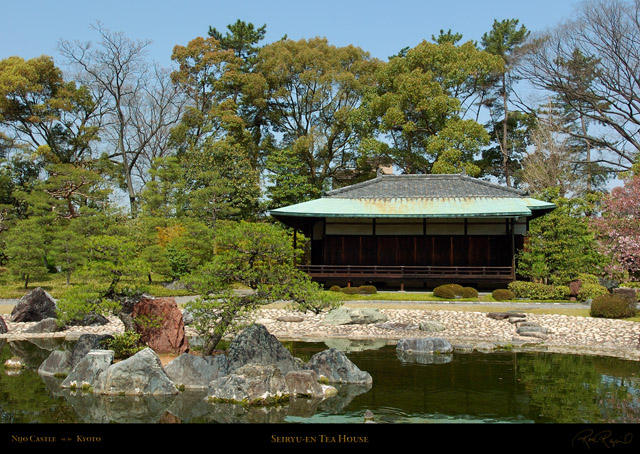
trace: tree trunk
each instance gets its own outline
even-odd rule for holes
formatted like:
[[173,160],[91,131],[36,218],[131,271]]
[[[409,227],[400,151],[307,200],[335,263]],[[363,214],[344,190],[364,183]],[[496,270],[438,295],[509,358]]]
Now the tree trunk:
[[506,183],[509,188],[511,185],[509,168],[508,163],[508,159],[509,155],[508,146],[508,100],[506,82],[506,73],[503,73],[502,77],[503,89],[504,118],[503,121],[503,137],[502,141],[503,167]]

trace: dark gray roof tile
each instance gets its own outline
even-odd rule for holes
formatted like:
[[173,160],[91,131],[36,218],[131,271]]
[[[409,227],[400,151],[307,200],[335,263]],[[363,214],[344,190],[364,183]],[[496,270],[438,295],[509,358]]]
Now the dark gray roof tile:
[[527,195],[525,192],[464,175],[453,174],[445,175],[379,175],[377,178],[328,192],[325,196],[336,198],[363,199],[406,198],[435,198],[458,197],[523,197]]

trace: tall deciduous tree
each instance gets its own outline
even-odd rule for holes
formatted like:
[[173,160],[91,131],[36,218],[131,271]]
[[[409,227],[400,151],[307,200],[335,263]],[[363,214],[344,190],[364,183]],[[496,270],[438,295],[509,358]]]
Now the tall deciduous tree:
[[520,72],[540,89],[553,93],[572,110],[581,123],[581,127],[568,131],[582,142],[586,150],[604,151],[588,158],[587,162],[605,165],[614,171],[629,170],[637,160],[640,144],[638,133],[640,129],[640,106],[637,99],[640,88],[640,80],[637,69],[640,64],[640,0],[593,0],[582,3],[571,20],[532,40],[525,55],[525,63]]
[[100,39],[96,46],[92,42],[80,43],[60,42],[59,51],[77,71],[77,78],[92,89],[94,98],[99,101],[105,115],[105,134],[111,147],[107,152],[108,157],[120,166],[120,176],[129,199],[131,213],[135,216],[138,211],[137,195],[138,189],[134,176],[139,163],[148,153],[150,159],[166,153],[168,149],[168,130],[179,119],[180,105],[178,93],[170,82],[167,73],[146,60],[149,41],[135,41],[128,38],[122,33],[110,31],[98,23],[94,28]]

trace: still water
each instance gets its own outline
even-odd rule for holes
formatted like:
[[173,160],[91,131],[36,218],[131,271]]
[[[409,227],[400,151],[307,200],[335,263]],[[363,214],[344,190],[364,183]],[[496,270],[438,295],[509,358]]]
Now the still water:
[[[373,386],[340,386],[339,395],[320,403],[301,398],[279,407],[250,409],[228,404],[209,404],[202,393],[185,392],[168,398],[139,398],[119,396],[95,396],[90,394],[63,392],[59,389],[60,380],[38,376],[37,368],[53,349],[70,347],[53,341],[31,342],[0,342],[0,423],[311,423],[362,423],[365,410],[373,412],[376,422],[404,423],[640,423],[640,362],[593,356],[506,352],[494,353],[460,353],[431,360],[399,358],[394,346],[359,345],[343,346],[349,358],[362,370],[369,372],[373,378]],[[322,343],[285,343],[294,355],[306,361],[314,353],[336,346]],[[4,361],[18,355],[28,364],[26,369],[15,375],[4,369]]]

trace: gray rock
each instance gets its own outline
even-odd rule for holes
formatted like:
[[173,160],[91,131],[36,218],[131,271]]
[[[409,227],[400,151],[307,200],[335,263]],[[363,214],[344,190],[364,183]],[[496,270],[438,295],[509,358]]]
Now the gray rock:
[[67,350],[64,351],[60,350],[54,350],[44,362],[42,363],[38,369],[38,374],[46,376],[55,376],[60,375],[67,376],[70,372],[72,368],[71,365],[71,352]]
[[169,395],[178,393],[177,389],[164,370],[157,354],[149,347],[128,358],[112,365],[105,371],[100,393],[112,395]]
[[424,321],[420,323],[419,328],[421,331],[430,332],[437,332],[445,330],[445,326],[441,323],[436,321]]
[[317,353],[311,357],[305,368],[316,372],[320,380],[326,379],[330,383],[341,383],[368,384],[372,383],[372,378],[370,374],[359,369],[354,363],[349,360],[345,354],[333,348]]
[[304,370],[300,371],[294,371],[288,372],[285,376],[285,380],[288,392],[290,396],[300,396],[314,398],[322,398],[324,395],[324,390],[322,386],[318,381],[317,374],[312,370]]
[[0,334],[5,334],[9,331],[8,330],[7,326],[3,318],[0,315]]
[[166,373],[169,378],[176,386],[188,389],[207,389],[210,382],[220,377],[228,374],[228,361],[226,355],[223,354],[211,356],[199,356],[188,353],[183,353],[169,363],[164,367]]
[[474,345],[470,344],[453,344],[452,347],[454,351],[454,352],[463,353],[470,353],[474,351]]
[[98,388],[101,388],[101,375],[104,374],[113,362],[114,354],[113,350],[92,350],[85,355],[71,371],[61,384],[61,388],[80,388],[84,386],[91,387],[94,391]]
[[475,347],[477,351],[482,352],[490,352],[494,351],[497,347],[496,344],[488,342],[480,342]]
[[106,349],[105,341],[113,338],[113,336],[106,334],[82,334],[75,343],[71,355],[71,368],[75,367],[88,352],[92,350],[97,350]]
[[330,325],[364,324],[369,324],[385,322],[388,320],[384,314],[380,313],[378,309],[368,308],[357,308],[339,307],[341,308],[334,309],[327,313],[322,323]]
[[544,327],[537,325],[528,325],[524,326],[519,326],[517,330],[516,329],[517,334],[523,335],[523,333],[529,333],[534,332],[546,334],[548,333],[548,329]]
[[209,400],[233,403],[242,403],[257,404],[274,403],[278,399],[288,396],[288,391],[285,379],[279,368],[272,365],[247,364],[231,374],[213,380],[209,386],[208,396]]
[[58,324],[56,318],[47,318],[40,321],[34,325],[24,330],[25,333],[52,333],[62,331],[63,327]]
[[518,335],[522,337],[530,337],[542,340],[544,340],[548,338],[547,334],[545,332],[537,331],[522,331],[524,332],[519,332]]
[[248,364],[274,365],[280,369],[283,375],[292,370],[300,370],[300,364],[282,344],[278,340],[275,336],[271,335],[263,325],[257,324],[253,324],[246,328],[239,334],[234,339],[229,345],[227,357],[229,362],[229,371],[232,372]]
[[452,353],[453,349],[450,343],[446,340],[442,338],[437,338],[429,337],[426,338],[400,339],[397,344],[396,349],[398,351],[414,353],[443,354]]
[[104,316],[100,314],[94,313],[90,313],[86,315],[80,320],[71,321],[67,324],[70,326],[103,326],[109,323],[109,320]]
[[11,312],[10,320],[13,322],[29,322],[40,321],[49,318],[56,318],[56,304],[53,298],[42,288],[38,287],[21,298]]

